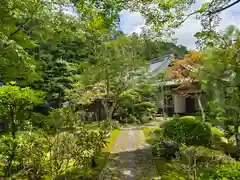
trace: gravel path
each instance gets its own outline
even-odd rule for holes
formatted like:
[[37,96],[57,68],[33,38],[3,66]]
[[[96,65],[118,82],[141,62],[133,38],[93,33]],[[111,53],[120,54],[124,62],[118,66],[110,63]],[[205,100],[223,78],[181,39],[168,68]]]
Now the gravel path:
[[142,131],[137,129],[133,130],[131,129],[121,130],[113,147],[112,152],[109,157],[108,163],[101,173],[99,179],[100,180],[157,180],[161,179],[159,176],[155,166],[151,158],[151,151],[147,144],[146,144],[144,135]]

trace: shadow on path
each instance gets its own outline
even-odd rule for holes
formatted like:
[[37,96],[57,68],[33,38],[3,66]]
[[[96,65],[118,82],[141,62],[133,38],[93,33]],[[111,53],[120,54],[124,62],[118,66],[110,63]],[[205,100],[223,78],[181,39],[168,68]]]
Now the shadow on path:
[[142,149],[140,150],[131,151],[112,154],[111,153],[109,160],[110,160],[107,166],[103,171],[101,176],[100,176],[99,180],[155,180],[160,179],[160,178],[151,157],[145,155],[149,153],[149,149]]
[[117,139],[113,148],[113,152],[110,154],[108,162],[106,166],[103,170],[100,175],[99,180],[157,180],[161,179],[158,174],[157,170],[153,161],[150,148],[146,144],[144,136],[141,130],[130,130],[126,131],[121,131]]

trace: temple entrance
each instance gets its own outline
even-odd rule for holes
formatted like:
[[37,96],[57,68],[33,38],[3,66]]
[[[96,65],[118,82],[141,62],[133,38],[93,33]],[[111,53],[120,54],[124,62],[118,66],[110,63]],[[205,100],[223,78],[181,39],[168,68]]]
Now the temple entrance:
[[187,97],[185,100],[185,106],[187,115],[189,113],[195,113],[196,112],[195,105],[195,98],[191,97]]

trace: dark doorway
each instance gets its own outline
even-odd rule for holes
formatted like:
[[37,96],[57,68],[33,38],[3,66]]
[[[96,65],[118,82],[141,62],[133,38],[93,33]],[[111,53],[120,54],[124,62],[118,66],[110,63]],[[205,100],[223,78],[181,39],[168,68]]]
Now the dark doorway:
[[195,113],[196,112],[195,107],[195,99],[191,97],[187,97],[185,103],[186,109],[186,113]]

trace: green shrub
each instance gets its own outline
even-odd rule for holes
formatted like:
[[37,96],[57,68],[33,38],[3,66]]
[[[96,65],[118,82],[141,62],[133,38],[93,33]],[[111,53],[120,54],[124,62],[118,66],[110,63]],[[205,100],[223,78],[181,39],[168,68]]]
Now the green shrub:
[[221,151],[213,150],[205,147],[199,146],[191,146],[189,147],[185,147],[181,149],[181,162],[185,164],[189,164],[193,165],[196,162],[198,166],[203,165],[208,165],[212,166],[220,164],[224,164],[228,163],[235,162],[235,160],[229,156],[225,154]]
[[181,164],[180,169],[184,172],[188,174],[191,178],[196,180],[199,176],[199,174],[202,170],[203,169],[207,168],[214,167],[220,164],[226,164],[235,162],[235,160],[223,153],[224,152],[214,150],[199,146],[192,146],[188,147],[183,147],[181,150],[180,162]]
[[118,119],[123,123],[126,123],[130,115],[134,115],[134,110],[135,104],[141,102],[141,95],[134,89],[130,89],[126,91],[125,91],[120,95],[119,99],[119,103],[118,107],[115,111],[114,116]]
[[106,130],[110,131],[115,129],[119,129],[120,127],[120,125],[118,121],[114,120],[109,121],[105,120],[100,123],[100,128]]
[[211,136],[212,136],[210,127],[206,124],[203,122],[196,120],[191,119],[193,118],[182,118],[176,117],[171,120],[163,124],[163,136],[171,139],[179,143],[183,143],[187,145],[194,145],[198,146],[201,145],[205,146],[209,146],[211,141]]
[[155,135],[156,136],[163,136],[163,129],[161,128],[157,128],[153,131]]
[[155,141],[152,145],[152,153],[154,156],[158,156],[161,157],[165,154],[163,146],[160,144],[160,141]]
[[135,112],[136,118],[137,116],[142,123],[149,121],[151,119],[152,119],[156,112],[156,107],[154,103],[150,102],[142,102],[137,104],[136,104],[135,108]]
[[84,117],[84,113],[83,111],[79,111],[75,112],[71,107],[62,107],[64,108],[53,109],[55,110],[51,111],[47,118],[47,125],[53,129],[66,129],[79,126],[79,125],[83,124],[84,120],[83,122]]
[[136,104],[136,110],[139,112],[145,112],[146,111],[155,112],[156,107],[154,103],[150,102],[143,102]]
[[230,157],[236,158],[238,157],[237,148],[235,144],[231,143],[225,143],[227,142],[223,141],[224,137],[220,137],[214,136],[212,142],[212,148],[218,150],[222,151],[226,154],[232,156]]
[[180,117],[180,119],[185,120],[196,120],[196,117],[194,116],[182,116],[184,117]]
[[147,122],[153,118],[156,112],[156,107],[154,103],[142,101],[144,98],[139,92],[134,89],[131,89],[126,91],[120,95],[119,104],[118,108],[115,110],[114,117],[118,119],[119,119],[120,122],[125,123],[143,123]]
[[129,123],[140,123],[140,121],[134,116],[130,114],[128,118],[126,118],[126,122]]
[[216,127],[212,127],[211,130],[212,134],[215,135],[220,136],[218,137],[223,137],[224,136],[224,132],[220,130],[220,129]]
[[209,168],[204,170],[200,175],[199,180],[239,180],[240,178],[240,163],[238,162],[239,163],[234,163],[223,165],[216,166],[215,168]]
[[237,149],[236,145],[232,142],[225,137],[224,136],[224,132],[215,127],[213,127],[212,129],[211,127],[212,135],[212,141],[211,139],[212,143],[211,142],[212,146],[213,149],[222,151],[226,154],[232,156],[230,157],[237,158],[238,156]]
[[219,106],[217,102],[215,101],[209,101],[206,106],[205,108],[206,116],[206,120],[207,122],[211,122],[211,124],[216,125],[223,125],[223,122],[227,120],[225,116],[225,110]]

